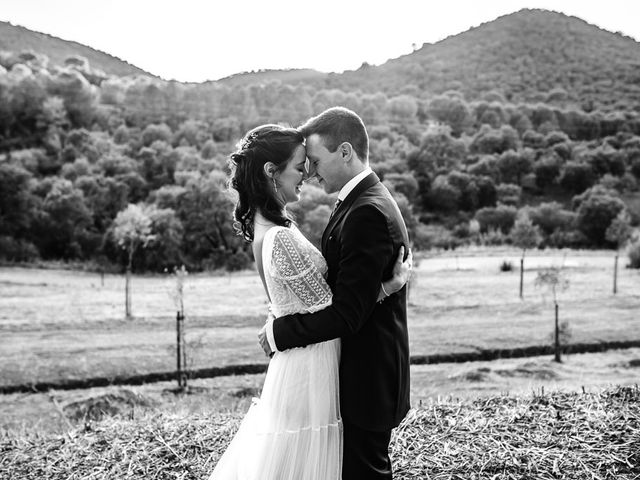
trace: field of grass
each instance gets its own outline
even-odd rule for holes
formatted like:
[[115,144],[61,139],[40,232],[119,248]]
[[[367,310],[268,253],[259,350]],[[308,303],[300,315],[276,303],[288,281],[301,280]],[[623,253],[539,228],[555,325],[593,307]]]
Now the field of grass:
[[[560,316],[570,323],[573,343],[640,339],[640,271],[621,268],[618,281],[619,294],[611,294],[613,258],[612,252],[536,251],[526,257],[525,300],[518,299],[519,252],[515,250],[466,250],[457,254],[431,255],[420,259],[410,294],[409,328],[412,356],[547,344],[553,323],[553,305],[549,295],[534,285],[537,269],[552,265],[563,265],[571,287],[560,295]],[[175,316],[176,306],[171,292],[176,288],[172,276],[135,276],[133,280],[133,320],[124,320],[124,280],[121,276],[69,271],[3,267],[0,271],[0,385],[78,378],[170,371],[174,368]],[[246,271],[229,275],[196,274],[187,277],[184,290],[187,336],[191,364],[194,368],[267,362],[257,344],[256,334],[265,317],[266,299],[256,272]],[[513,272],[499,272],[499,265],[504,259],[514,263]]]
[[[640,477],[640,389],[636,387],[614,387],[604,391],[577,393],[555,392],[537,392],[520,396],[503,395],[469,400],[442,399],[424,404],[411,411],[392,436],[391,451],[396,480],[419,479],[575,479],[632,480]],[[123,415],[111,416],[95,422],[88,421],[69,426],[65,434],[16,430],[0,432],[0,478],[95,479],[202,479],[207,478],[238,427],[241,414],[218,412],[175,414],[136,409],[135,405]],[[135,404],[136,395],[120,396]]]
[[[259,396],[264,380],[264,374],[253,374],[190,380],[188,392],[184,393],[177,391],[175,382],[158,382],[135,386],[112,386],[73,390],[56,390],[40,393],[20,393],[0,395],[0,430],[34,431],[64,433],[72,422],[103,416],[101,411],[129,414],[133,409],[179,416],[195,414],[201,415],[228,412],[240,415],[247,411],[252,397]],[[533,392],[547,391],[580,392],[596,392],[614,385],[633,386],[640,382],[640,347],[596,353],[564,355],[562,364],[554,362],[550,356],[477,362],[416,365],[411,366],[411,405],[417,407],[442,399],[471,399],[504,395],[527,395]]]

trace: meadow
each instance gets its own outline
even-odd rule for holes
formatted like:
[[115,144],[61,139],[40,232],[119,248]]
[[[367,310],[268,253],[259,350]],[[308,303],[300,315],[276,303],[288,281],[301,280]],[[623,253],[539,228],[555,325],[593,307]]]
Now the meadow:
[[[569,321],[573,343],[640,339],[640,271],[621,268],[618,281],[619,294],[612,295],[613,253],[606,251],[534,251],[527,254],[523,301],[519,297],[518,250],[486,249],[418,256],[409,298],[410,348],[413,356],[458,352],[469,352],[490,348],[511,348],[549,344],[553,326],[553,303],[549,292],[535,285],[536,272],[547,266],[562,266],[571,286],[559,296],[561,321]],[[176,277],[169,274],[162,276],[134,276],[132,286],[134,319],[124,319],[124,276],[53,269],[2,267],[0,273],[0,385],[15,385],[35,382],[171,371],[175,368]],[[185,277],[183,290],[189,364],[193,368],[268,363],[257,344],[256,335],[265,318],[267,305],[258,276],[253,270],[230,274],[196,274]],[[513,263],[514,271],[502,273],[498,266],[505,260]]]
[[[637,479],[640,475],[639,347],[602,352],[564,355],[562,364],[554,362],[551,356],[411,366],[413,409],[394,434],[391,445],[397,479],[434,478],[568,478]],[[178,391],[174,382],[0,395],[0,478],[206,478],[229,441],[254,396],[260,395],[264,373],[190,380],[187,392]],[[618,280],[619,294],[611,294],[613,255],[607,251],[535,251],[527,255],[523,301],[519,297],[519,251],[504,249],[419,254],[409,298],[410,349],[413,356],[549,344],[553,325],[553,304],[549,293],[534,284],[538,272],[549,266],[561,266],[571,286],[559,296],[561,319],[570,323],[572,342],[595,342],[640,339],[640,272],[622,268]],[[135,276],[133,280],[133,320],[124,319],[124,279],[120,276],[55,269],[5,267],[0,269],[0,385],[165,371],[174,369],[176,276]],[[256,332],[264,320],[266,304],[256,272],[248,271],[231,274],[215,273],[188,275],[182,284],[190,362],[193,368],[267,362],[256,343]],[[513,262],[514,271],[500,272],[503,261]]]

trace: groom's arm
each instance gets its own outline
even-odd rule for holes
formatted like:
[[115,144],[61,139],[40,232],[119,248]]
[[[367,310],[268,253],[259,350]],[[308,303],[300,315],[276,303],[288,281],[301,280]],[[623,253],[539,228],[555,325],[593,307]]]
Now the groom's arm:
[[358,332],[369,317],[376,303],[381,282],[394,256],[392,240],[384,214],[374,206],[368,205],[356,209],[349,213],[349,217],[342,227],[341,244],[341,255],[333,297],[332,305],[318,312],[307,314],[295,314],[275,319],[271,328],[267,328],[267,336],[271,345],[279,351],[325,341],[349,335]]

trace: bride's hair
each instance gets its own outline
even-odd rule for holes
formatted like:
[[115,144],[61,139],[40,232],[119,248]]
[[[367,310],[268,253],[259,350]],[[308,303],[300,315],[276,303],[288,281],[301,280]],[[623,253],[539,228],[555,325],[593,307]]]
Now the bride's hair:
[[294,129],[272,124],[267,124],[255,128],[247,133],[237,146],[237,150],[230,155],[229,164],[231,172],[229,186],[238,192],[238,198],[234,211],[234,226],[247,242],[252,242],[254,237],[253,221],[257,210],[268,220],[278,225],[290,227],[292,220],[274,196],[270,180],[264,172],[264,164],[271,161],[276,167],[276,171],[280,172],[284,170],[295,151],[297,147],[303,144],[304,138],[301,133]]

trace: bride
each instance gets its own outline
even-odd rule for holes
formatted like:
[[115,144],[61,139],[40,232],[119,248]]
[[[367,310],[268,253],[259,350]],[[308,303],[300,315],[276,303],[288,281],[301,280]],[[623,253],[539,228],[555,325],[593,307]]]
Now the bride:
[[[214,469],[209,480],[340,480],[342,465],[342,424],[339,405],[339,383],[340,339],[275,353],[270,362],[260,398],[251,405],[236,435]],[[246,135],[230,158],[231,176],[230,186],[239,193],[234,215],[238,227],[246,241],[251,242],[257,267],[270,303],[270,312],[275,317],[296,313],[308,313],[320,310],[331,304],[332,293],[325,280],[327,266],[320,252],[303,236],[287,213],[285,205],[299,200],[301,187],[307,176],[304,138],[297,130],[276,125],[263,125],[252,130]],[[404,264],[402,250],[395,265],[393,278],[383,283],[378,299],[401,289],[410,274],[411,256]]]

